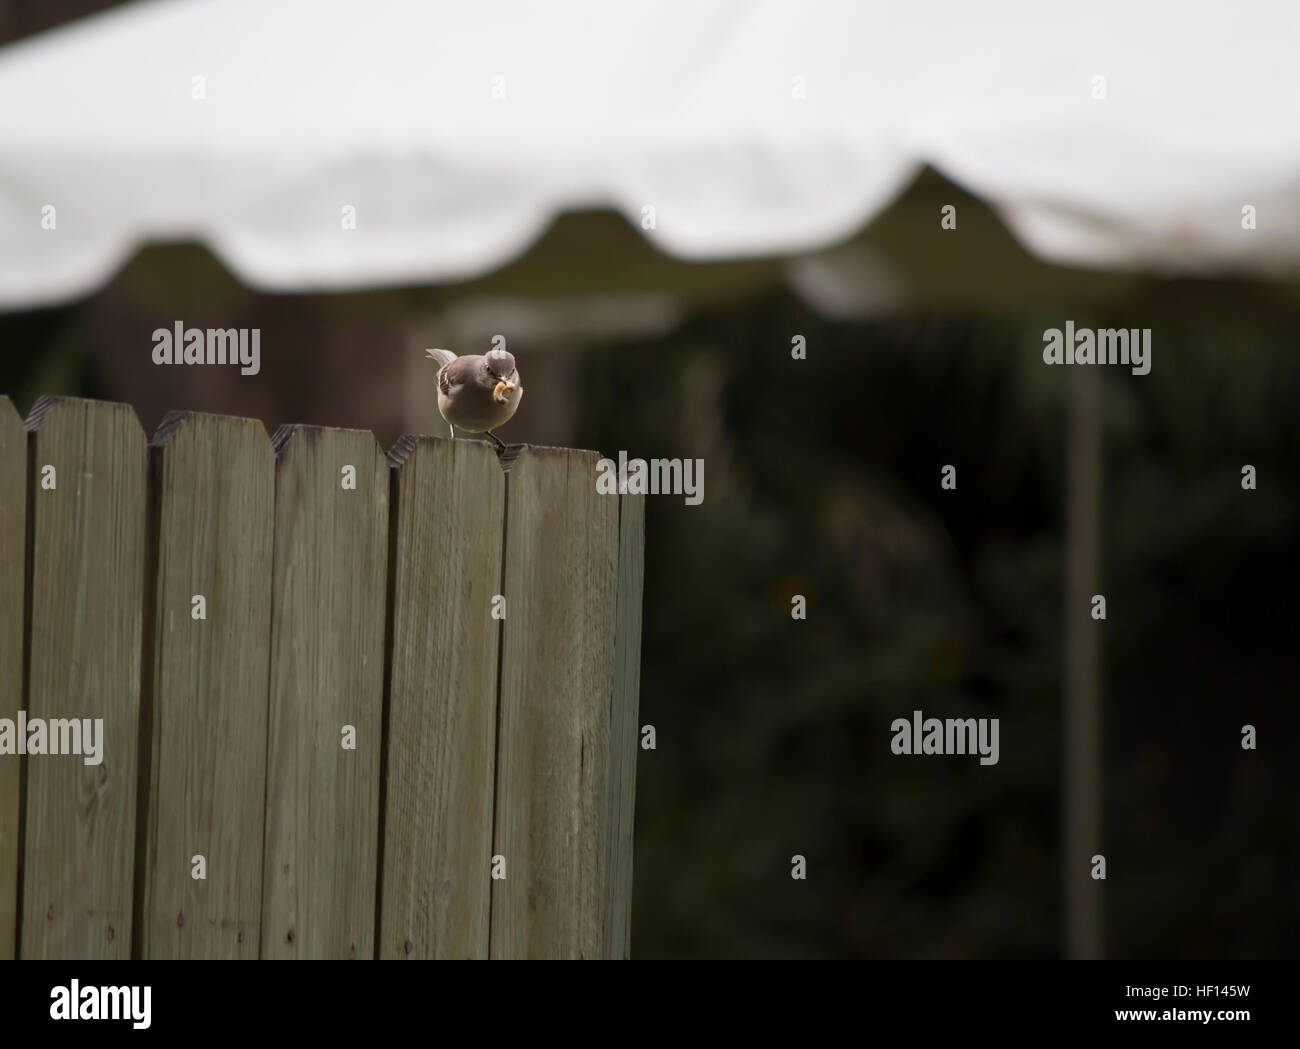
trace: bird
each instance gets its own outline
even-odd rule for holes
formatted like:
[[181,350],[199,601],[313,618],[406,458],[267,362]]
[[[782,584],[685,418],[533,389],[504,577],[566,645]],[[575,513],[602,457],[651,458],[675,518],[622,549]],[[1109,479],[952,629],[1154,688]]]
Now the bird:
[[458,356],[447,349],[426,349],[426,356],[440,366],[436,378],[439,411],[448,424],[454,441],[457,428],[473,433],[486,433],[496,444],[500,452],[507,447],[493,431],[511,418],[517,410],[523,390],[513,355],[502,348],[494,348],[484,355]]

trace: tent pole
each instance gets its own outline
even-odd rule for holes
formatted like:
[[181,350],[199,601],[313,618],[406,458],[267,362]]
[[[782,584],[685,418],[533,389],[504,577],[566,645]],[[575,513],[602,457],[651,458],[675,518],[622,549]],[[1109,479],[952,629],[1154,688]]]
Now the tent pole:
[[1066,576],[1064,736],[1065,802],[1065,955],[1072,959],[1097,959],[1103,956],[1101,900],[1102,883],[1092,878],[1092,856],[1103,853],[1100,829],[1100,710],[1098,676],[1099,622],[1092,619],[1092,597],[1099,592],[1099,544],[1101,473],[1100,375],[1095,367],[1068,368]]

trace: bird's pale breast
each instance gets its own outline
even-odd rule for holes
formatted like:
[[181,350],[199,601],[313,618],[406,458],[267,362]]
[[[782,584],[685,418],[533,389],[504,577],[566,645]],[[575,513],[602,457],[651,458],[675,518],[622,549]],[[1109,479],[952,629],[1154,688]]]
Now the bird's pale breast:
[[438,402],[440,413],[454,427],[470,432],[480,432],[498,427],[508,421],[517,410],[522,394],[522,387],[518,386],[506,396],[505,403],[499,403],[493,398],[493,388],[473,383],[469,383],[454,390],[454,396],[449,396],[439,391]]

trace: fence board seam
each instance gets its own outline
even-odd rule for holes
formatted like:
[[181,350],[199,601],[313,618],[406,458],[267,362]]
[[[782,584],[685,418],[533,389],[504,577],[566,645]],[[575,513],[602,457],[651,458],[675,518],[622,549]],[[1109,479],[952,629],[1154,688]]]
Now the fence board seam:
[[154,796],[152,771],[154,707],[154,665],[156,658],[156,623],[159,529],[158,521],[161,503],[161,450],[153,446],[174,413],[170,413],[159,428],[149,446],[147,467],[145,583],[143,596],[140,713],[138,728],[137,803],[131,958],[144,958],[147,916],[146,910],[151,880],[148,847],[150,839],[148,828],[155,817],[157,800]]
[[[264,779],[262,810],[262,847],[260,861],[262,872],[262,892],[261,923],[264,927],[268,918],[265,904],[267,880],[266,864],[269,853],[268,833],[271,783],[272,739],[272,718],[271,697],[274,662],[273,635],[275,625],[272,621],[272,644],[268,646],[267,673],[267,722],[263,749],[265,766],[267,773]],[[270,437],[273,460],[274,477],[271,507],[272,521],[272,549],[271,562],[272,584],[272,613],[274,617],[274,581],[277,568],[276,561],[278,546],[277,540],[280,494],[279,472],[282,455],[285,446],[294,429],[293,424],[280,424]],[[262,928],[258,930],[257,960],[266,960],[265,938]]]
[[[499,773],[501,757],[502,683],[505,654],[505,631],[508,616],[498,622],[497,664],[496,669],[494,751],[492,786],[493,805],[492,809],[491,850],[494,855],[497,844],[499,801]],[[502,460],[504,489],[501,543],[500,548],[500,594],[508,594],[507,572],[507,561],[511,484],[510,468],[523,446],[509,446],[503,456]],[[491,933],[496,896],[495,887],[490,883],[489,891],[487,959],[492,960],[492,937]],[[508,461],[504,456],[511,451]],[[492,859],[489,855],[489,868]]]
[[396,568],[398,531],[401,519],[398,464],[394,462],[394,453],[407,438],[404,434],[385,455],[389,468],[389,518],[385,607],[385,630],[383,646],[383,679],[381,705],[378,818],[376,830],[377,846],[373,960],[380,960],[382,951],[383,909],[388,788],[392,675],[393,670],[394,620],[396,597]]

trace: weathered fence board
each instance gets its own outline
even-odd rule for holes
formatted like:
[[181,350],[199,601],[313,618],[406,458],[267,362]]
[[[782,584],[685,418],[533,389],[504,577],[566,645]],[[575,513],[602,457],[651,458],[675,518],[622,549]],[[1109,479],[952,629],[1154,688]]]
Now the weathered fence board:
[[[386,458],[370,432],[285,426],[270,440],[257,420],[172,412],[148,447],[130,406],[44,397],[24,424],[0,396],[0,728],[8,746],[41,739],[45,753],[0,754],[0,958],[583,958],[628,956],[637,752],[644,498],[597,493],[595,452],[515,446],[499,458],[485,443],[404,436]],[[82,738],[83,718],[103,729]]]
[[145,536],[146,452],[143,434],[132,408],[119,404],[44,398],[34,408],[27,425],[33,432],[30,488],[32,533],[29,680],[26,710],[29,718],[102,719],[101,763],[88,765],[77,755],[29,755],[25,758],[26,806],[20,955],[43,958],[122,958],[130,956]]
[[506,878],[493,880],[491,954],[493,958],[595,958],[604,950],[605,882],[600,836],[607,779],[611,696],[614,686],[615,584],[619,546],[618,497],[596,492],[596,453],[552,448],[524,448],[508,474],[504,590],[508,612],[503,628],[497,775],[495,852],[504,858]]
[[639,739],[640,650],[644,575],[644,495],[621,495],[620,499],[619,540],[615,626],[614,679],[610,716],[608,786],[603,796],[608,805],[602,823],[602,844],[606,877],[603,957],[617,959],[629,958],[635,798],[635,778]]
[[395,469],[392,574],[392,634],[382,872],[380,957],[487,958],[488,949],[500,619],[493,617],[494,597],[499,596],[506,482],[495,454],[485,443],[424,438],[402,438],[388,456]]
[[[154,958],[257,958],[260,927],[274,504],[274,458],[264,426],[257,420],[192,413],[171,413],[151,443],[151,616],[146,628],[151,654],[144,691],[143,718],[151,744],[147,778],[141,785],[143,844],[138,955]],[[204,878],[193,878],[191,859],[202,856]]]
[[[374,940],[387,573],[389,466],[370,432],[310,427],[281,427],[272,443],[277,451],[267,795],[261,956],[277,958],[372,957]],[[355,731],[355,749],[343,748],[345,725]]]
[[[16,722],[22,703],[23,638],[27,477],[27,435],[21,419],[8,398],[0,396],[0,717]],[[17,875],[19,848],[20,757],[0,754],[0,960],[15,957],[17,917]]]

